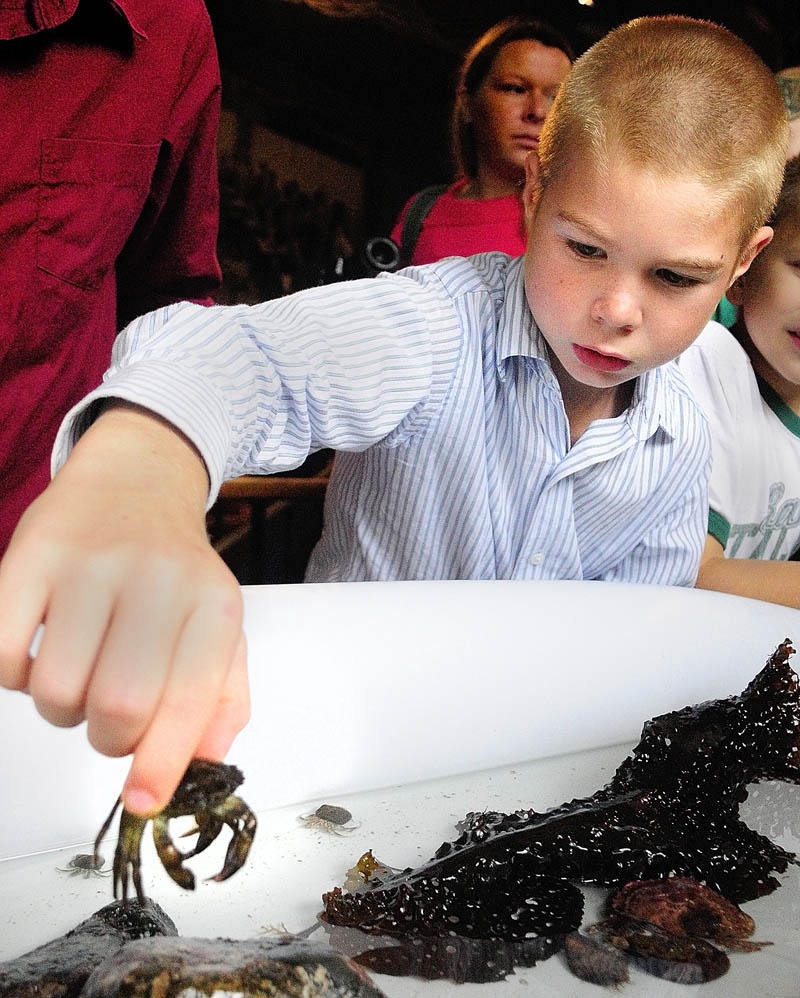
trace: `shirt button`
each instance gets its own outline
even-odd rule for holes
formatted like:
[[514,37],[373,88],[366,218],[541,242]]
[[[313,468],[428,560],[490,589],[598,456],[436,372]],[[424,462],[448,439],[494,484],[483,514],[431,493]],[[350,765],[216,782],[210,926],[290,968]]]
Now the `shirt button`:
[[541,564],[544,559],[542,552],[537,552],[532,555],[530,559],[531,565],[537,565]]

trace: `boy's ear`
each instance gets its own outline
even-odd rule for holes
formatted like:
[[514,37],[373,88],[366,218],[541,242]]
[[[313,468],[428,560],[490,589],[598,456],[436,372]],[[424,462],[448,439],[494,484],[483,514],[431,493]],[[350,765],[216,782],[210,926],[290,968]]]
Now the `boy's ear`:
[[530,224],[538,206],[541,192],[540,170],[538,156],[535,151],[531,151],[525,159],[525,182],[523,192],[523,203],[526,221]]
[[[740,256],[739,262],[732,276],[729,291],[733,285],[748,269],[757,255],[771,242],[774,232],[770,226],[761,226],[750,240]],[[727,294],[728,299],[733,301],[728,292]]]

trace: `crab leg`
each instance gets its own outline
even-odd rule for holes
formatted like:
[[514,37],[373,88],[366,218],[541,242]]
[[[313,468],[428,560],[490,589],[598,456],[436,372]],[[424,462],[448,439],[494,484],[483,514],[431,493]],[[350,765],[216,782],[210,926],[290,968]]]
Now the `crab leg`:
[[[93,859],[96,866],[99,858],[99,847],[102,840],[108,830],[116,812],[121,803],[121,796],[119,796],[114,804],[110,813],[103,824],[95,840],[94,846]],[[99,865],[102,866],[102,861]]]
[[140,867],[140,844],[146,820],[131,814],[123,808],[120,823],[119,837],[113,863],[114,885],[114,896],[117,897],[117,884],[121,885],[122,901],[127,901],[130,877],[132,877],[138,900],[143,904],[146,899],[142,885]]

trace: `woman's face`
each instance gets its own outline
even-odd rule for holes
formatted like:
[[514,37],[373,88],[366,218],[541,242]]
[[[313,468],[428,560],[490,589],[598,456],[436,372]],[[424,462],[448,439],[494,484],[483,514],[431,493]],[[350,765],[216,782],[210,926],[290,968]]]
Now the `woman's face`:
[[499,50],[487,74],[475,92],[464,97],[464,110],[468,120],[472,122],[476,143],[479,174],[491,174],[500,179],[517,181],[523,178],[525,159],[530,152],[537,149],[542,125],[561,83],[567,75],[571,64],[566,54],[559,49],[547,46],[536,40],[524,39],[508,43]]

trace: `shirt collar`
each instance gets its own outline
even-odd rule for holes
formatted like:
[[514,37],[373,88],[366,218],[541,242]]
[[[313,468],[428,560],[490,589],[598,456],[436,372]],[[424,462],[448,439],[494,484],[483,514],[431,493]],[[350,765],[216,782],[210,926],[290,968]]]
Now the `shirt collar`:
[[[524,287],[524,256],[512,261],[507,271],[505,294],[498,320],[498,331],[496,343],[496,362],[497,374],[501,381],[505,381],[509,373],[508,361],[515,357],[527,358],[533,362],[539,373],[560,394],[544,340],[528,305]],[[648,371],[637,378],[631,403],[625,415],[630,431],[640,440],[649,439],[660,428],[672,437],[676,436],[679,429],[674,407],[669,405],[670,387],[674,362]]]
[[[42,31],[59,27],[73,17],[79,5],[79,0],[36,0],[20,5],[19,0],[0,0],[0,42],[36,34]],[[136,0],[102,0],[126,21],[132,31],[143,38],[147,37],[135,16]]]
[[505,362],[514,357],[527,357],[539,362],[544,362],[549,370],[550,365],[543,337],[537,327],[527,301],[524,284],[524,255],[511,261],[506,274],[505,292],[498,319],[498,331],[496,345],[496,357],[497,373],[501,380],[506,380],[508,366]]
[[634,435],[641,440],[647,439],[654,435],[660,427],[671,437],[676,437],[680,431],[680,423],[675,405],[670,405],[671,392],[670,388],[675,362],[671,361],[666,365],[652,369],[637,378],[633,396],[627,415],[628,422]]
[[145,39],[148,37],[135,15],[137,6],[141,6],[137,0],[108,0],[110,6],[117,10],[120,14],[127,22],[134,33]]

